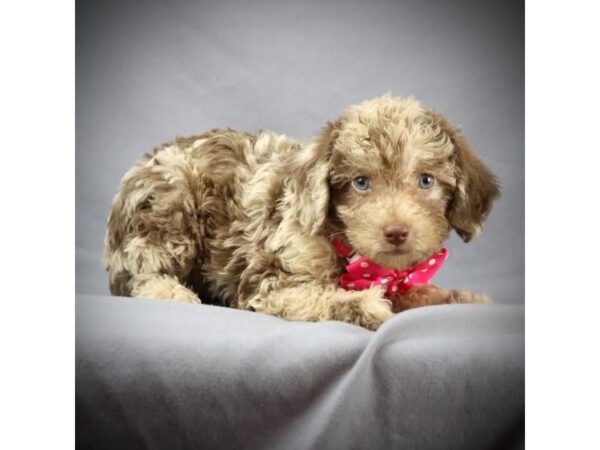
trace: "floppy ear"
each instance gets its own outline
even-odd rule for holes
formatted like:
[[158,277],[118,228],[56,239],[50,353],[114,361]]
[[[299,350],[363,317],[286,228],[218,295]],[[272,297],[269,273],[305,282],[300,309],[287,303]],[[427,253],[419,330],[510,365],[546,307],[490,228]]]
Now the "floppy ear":
[[481,161],[460,131],[453,127],[449,123],[443,116],[436,114],[439,124],[449,137],[454,145],[457,183],[455,191],[446,211],[446,215],[451,225],[466,243],[478,235],[491,209],[492,203],[500,193],[500,186],[495,176]]
[[323,229],[328,213],[330,194],[329,177],[332,151],[334,143],[338,136],[341,126],[341,120],[329,122],[311,142],[308,146],[304,147],[293,161],[292,176],[294,186],[291,207],[302,226],[308,234],[314,235]]

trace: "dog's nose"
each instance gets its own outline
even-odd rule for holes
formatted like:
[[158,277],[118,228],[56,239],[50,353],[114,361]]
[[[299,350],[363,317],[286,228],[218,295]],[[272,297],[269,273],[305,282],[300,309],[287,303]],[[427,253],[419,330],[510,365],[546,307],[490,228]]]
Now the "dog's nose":
[[392,225],[388,225],[383,228],[383,233],[387,242],[394,245],[398,245],[402,244],[406,241],[409,234],[409,229],[406,225],[400,224],[394,224]]

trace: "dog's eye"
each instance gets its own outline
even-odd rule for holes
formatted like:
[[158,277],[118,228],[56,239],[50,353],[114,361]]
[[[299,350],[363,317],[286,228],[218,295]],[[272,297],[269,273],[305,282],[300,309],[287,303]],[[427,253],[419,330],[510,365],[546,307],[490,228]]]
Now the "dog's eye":
[[362,176],[355,178],[352,183],[354,188],[358,190],[359,191],[364,191],[368,190],[371,184],[369,178]]
[[428,189],[432,187],[434,183],[434,178],[432,175],[428,174],[421,174],[418,183],[420,188],[424,189]]

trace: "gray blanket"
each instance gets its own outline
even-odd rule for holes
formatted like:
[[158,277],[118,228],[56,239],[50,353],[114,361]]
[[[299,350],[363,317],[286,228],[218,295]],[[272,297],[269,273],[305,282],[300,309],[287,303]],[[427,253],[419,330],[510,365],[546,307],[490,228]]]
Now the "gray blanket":
[[183,305],[157,301],[81,295],[77,301],[77,366],[76,378],[77,448],[232,449],[240,448],[281,449],[484,449],[521,448],[524,422],[524,365],[523,306],[457,305],[422,308],[397,315],[375,333],[342,322],[294,323],[261,314],[204,305]]

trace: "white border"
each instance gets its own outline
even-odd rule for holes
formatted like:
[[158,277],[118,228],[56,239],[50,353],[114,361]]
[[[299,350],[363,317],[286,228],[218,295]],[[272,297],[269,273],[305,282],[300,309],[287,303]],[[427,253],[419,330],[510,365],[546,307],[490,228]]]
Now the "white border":
[[0,76],[1,139],[0,144],[0,179],[2,196],[0,230],[3,242],[0,255],[2,279],[0,341],[2,348],[2,375],[0,448],[74,448],[74,94],[74,1],[10,1],[0,3],[0,53],[2,57]]
[[600,73],[598,67],[600,18],[597,3],[582,1],[526,1],[526,444],[529,449],[573,449],[600,448],[598,429],[598,407],[600,400],[600,326],[599,291],[594,282],[600,279],[598,235],[600,231],[600,181],[598,175],[600,146],[599,93]]

